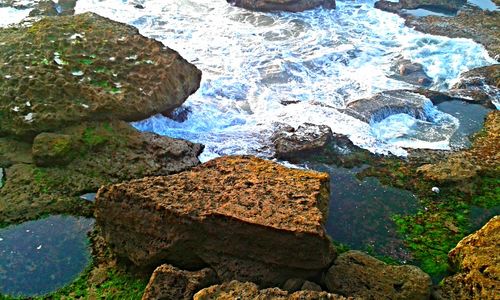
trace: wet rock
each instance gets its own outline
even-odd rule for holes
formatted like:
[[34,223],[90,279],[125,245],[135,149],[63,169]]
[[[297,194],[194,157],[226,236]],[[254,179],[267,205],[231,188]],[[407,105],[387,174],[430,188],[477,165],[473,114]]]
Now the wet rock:
[[489,66],[474,69],[461,74],[459,81],[452,88],[451,93],[458,96],[475,99],[484,103],[489,103],[491,108],[495,108],[495,106],[491,105],[492,102],[500,106],[500,64],[495,65]]
[[356,299],[358,298],[346,297],[325,292],[311,291],[300,291],[292,293],[275,288],[271,288],[259,290],[259,287],[255,284],[251,282],[244,282],[233,281],[203,289],[194,295],[194,300],[208,300],[217,299],[221,300],[240,299],[262,299],[285,300],[315,300],[319,299],[330,300],[339,300]]
[[398,59],[392,69],[395,74],[391,77],[414,85],[423,86],[427,86],[431,85],[433,81],[431,77],[428,76],[424,70],[422,65],[418,63],[414,63],[409,60],[405,59]]
[[396,266],[388,265],[360,251],[349,251],[340,255],[328,271],[325,277],[325,282],[327,287],[330,292],[355,296],[365,299],[429,299],[430,295],[432,282],[430,276],[414,266],[405,265],[401,266]]
[[395,114],[404,113],[422,120],[426,120],[425,108],[431,103],[429,99],[421,95],[411,91],[401,90],[395,90],[378,93],[374,97],[357,100],[348,104],[345,112],[367,123],[376,122]]
[[275,147],[275,156],[278,158],[292,161],[296,161],[298,157],[302,157],[319,153],[332,139],[333,134],[330,128],[325,125],[317,125],[309,123],[304,123],[295,129],[289,125],[279,129],[279,131],[274,134],[271,139]]
[[462,239],[454,249],[448,254],[450,262],[456,269],[458,273],[452,276],[445,278],[440,292],[442,299],[496,299],[500,293],[500,253],[499,249],[500,241],[500,216],[497,216],[492,219],[478,231]]
[[333,9],[336,7],[335,0],[227,0],[227,2],[233,5],[251,10],[262,11],[281,11],[300,12],[306,10],[315,8],[320,6],[326,9]]
[[202,289],[218,283],[218,280],[216,274],[212,269],[208,268],[193,272],[181,270],[172,266],[167,264],[164,264],[155,269],[152,275],[143,295],[142,300],[158,300],[162,299],[169,300],[178,299],[191,300],[196,292]]
[[163,112],[162,111],[162,115],[177,122],[181,123],[187,120],[189,115],[192,111],[190,107],[185,106],[181,106],[181,107],[175,109],[171,111]]
[[472,179],[482,174],[488,174],[495,176],[498,166],[498,161],[500,161],[500,155],[498,151],[498,146],[500,143],[500,111],[491,111],[486,118],[483,131],[477,134],[474,139],[472,148],[453,153],[444,160],[431,164],[426,164],[418,168],[418,172],[422,174],[426,180],[434,181],[440,184],[461,182],[463,183]]
[[46,167],[60,165],[66,165],[74,159],[75,155],[75,144],[70,135],[51,133],[41,133],[35,137],[32,148],[33,159],[36,165],[42,167]]
[[335,258],[335,252],[323,229],[329,201],[328,174],[287,168],[276,163],[248,156],[230,156],[215,159],[188,171],[169,176],[147,178],[101,188],[96,198],[96,217],[105,237],[118,255],[126,257],[138,266],[151,266],[167,261],[181,268],[192,269],[208,266],[214,269],[221,280],[248,280],[267,286],[278,286],[290,277],[309,278],[317,275]]
[[[71,127],[59,132],[57,136],[70,136],[76,146],[67,154],[74,158],[64,166],[38,167],[30,163],[16,162],[6,170],[8,179],[0,192],[0,220],[10,223],[33,218],[48,213],[71,213],[91,216],[93,211],[91,202],[80,199],[80,195],[97,190],[102,185],[153,175],[166,175],[185,170],[199,164],[198,156],[203,149],[202,145],[161,136],[151,133],[141,133],[126,122],[120,121],[98,123],[85,123]],[[27,154],[19,154],[20,157],[31,155],[31,150],[27,149]]]
[[415,3],[409,7],[405,7],[402,2],[396,3],[390,1],[382,0],[375,3],[375,7],[387,11],[398,14],[406,19],[406,25],[424,33],[446,36],[454,38],[468,38],[485,46],[491,57],[500,60],[500,32],[497,27],[500,21],[500,11],[490,11],[478,9],[466,9],[460,10],[456,16],[452,17],[434,16],[416,17],[406,13],[402,9],[414,7],[419,3],[428,5],[432,2],[436,2],[432,6],[455,11],[460,8],[462,4],[466,2],[465,0],[451,1],[407,1]]
[[431,7],[439,8],[452,11],[457,11],[468,1],[464,0],[399,0],[399,2],[404,9],[413,9]]
[[0,135],[14,135],[30,139],[39,133],[59,129],[85,121],[115,119],[133,121],[144,119],[154,114],[174,109],[179,106],[199,87],[201,72],[196,67],[185,60],[176,52],[164,46],[160,42],[141,36],[136,28],[90,13],[73,16],[46,18],[34,23],[31,28],[0,28],[0,63],[2,67],[0,71],[0,115]]
[[30,17],[41,16],[56,16],[59,14],[57,8],[57,4],[50,0],[46,0],[48,1],[42,1],[38,2],[34,9],[30,11],[29,15]]

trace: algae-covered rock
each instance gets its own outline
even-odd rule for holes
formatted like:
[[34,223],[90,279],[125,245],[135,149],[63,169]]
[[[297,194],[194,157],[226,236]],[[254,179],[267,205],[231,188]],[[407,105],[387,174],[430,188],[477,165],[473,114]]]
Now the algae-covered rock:
[[[49,163],[50,167],[40,167],[29,162],[15,161],[19,157],[27,157],[32,153],[29,148],[17,147],[27,153],[19,153],[12,157],[13,165],[6,169],[7,179],[4,186],[0,191],[0,220],[5,223],[9,223],[32,219],[47,213],[70,213],[91,215],[90,204],[78,197],[82,194],[95,191],[102,185],[153,175],[167,175],[187,169],[199,164],[198,157],[204,146],[185,141],[161,136],[151,133],[142,133],[123,121],[113,121],[100,123],[85,123],[65,129],[58,133],[42,134],[36,139],[34,147],[35,161]],[[71,142],[71,146],[61,145],[62,150],[54,151],[54,141]],[[62,161],[67,165],[57,166],[54,162]],[[45,153],[39,149],[52,149]],[[47,155],[54,152],[58,155]],[[6,148],[9,152],[13,147]],[[6,154],[0,152],[0,157]],[[64,161],[67,157],[71,161]]]
[[226,1],[236,6],[252,10],[261,11],[281,11],[300,12],[306,10],[315,8],[320,6],[329,9],[334,9],[336,6],[335,0],[228,0]]
[[340,255],[326,274],[325,281],[327,287],[330,292],[355,296],[365,299],[429,299],[430,295],[432,282],[430,276],[425,273],[417,267],[408,265],[398,266],[388,265],[360,251],[349,251]]
[[51,133],[41,133],[35,137],[32,148],[32,152],[35,164],[41,167],[47,167],[68,164],[74,157],[76,153],[75,144],[71,135]]
[[232,281],[217,285],[203,289],[194,295],[194,300],[229,300],[238,299],[245,300],[249,299],[274,300],[342,300],[357,299],[359,298],[346,297],[339,295],[316,291],[304,291],[290,292],[284,291],[278,288],[259,289],[257,285],[251,282],[244,282]]
[[449,254],[449,259],[451,263],[457,269],[458,273],[450,277],[444,279],[441,291],[441,297],[444,299],[497,299],[500,294],[500,216],[497,216],[492,219],[478,231],[462,239],[454,249]]
[[143,295],[142,300],[175,300],[191,300],[196,292],[202,289],[218,283],[218,279],[214,270],[207,268],[197,271],[187,271],[179,269],[167,264],[163,264],[155,269],[152,275]]
[[168,176],[146,178],[100,188],[96,200],[96,217],[105,237],[118,255],[128,258],[135,264],[141,266],[153,266],[165,261],[185,269],[196,269],[207,265],[214,269],[221,280],[248,280],[267,286],[278,286],[290,278],[308,278],[319,275],[335,257],[335,251],[323,228],[327,214],[329,195],[328,174],[287,168],[273,162],[246,156],[230,156],[215,159],[188,171]]
[[30,138],[43,131],[52,131],[89,120],[118,119],[128,121],[140,120],[157,113],[171,110],[179,106],[199,87],[201,72],[177,53],[159,42],[140,35],[136,28],[110,20],[92,13],[86,13],[82,15],[45,18],[28,27],[0,29],[0,135],[13,135]]

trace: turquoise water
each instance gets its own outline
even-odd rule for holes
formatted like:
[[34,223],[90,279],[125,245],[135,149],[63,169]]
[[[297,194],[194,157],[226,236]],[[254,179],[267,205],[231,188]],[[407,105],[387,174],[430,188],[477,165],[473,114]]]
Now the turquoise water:
[[46,294],[66,285],[72,281],[84,270],[91,260],[88,242],[87,233],[93,226],[95,220],[81,217],[54,215],[47,218],[15,225],[0,229],[0,294],[15,296],[30,296]]

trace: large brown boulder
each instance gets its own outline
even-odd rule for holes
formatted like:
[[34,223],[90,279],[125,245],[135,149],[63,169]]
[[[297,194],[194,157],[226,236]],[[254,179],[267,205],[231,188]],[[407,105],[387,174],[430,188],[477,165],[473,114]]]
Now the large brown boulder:
[[7,28],[0,29],[0,63],[2,67],[0,73],[0,135],[14,135],[29,139],[42,132],[53,131],[85,121],[112,119],[135,121],[144,119],[154,114],[171,110],[181,105],[187,97],[198,89],[201,77],[201,71],[181,57],[178,53],[166,47],[158,41],[141,36],[136,28],[90,13],[75,16],[49,17],[34,23],[31,27]]
[[330,292],[339,294],[356,296],[366,300],[371,299],[412,299],[416,300],[421,299],[429,299],[430,295],[432,282],[430,276],[414,266],[405,265],[401,266],[396,266],[388,265],[360,251],[349,251],[340,255],[328,271],[325,277],[325,282]]
[[261,11],[281,11],[300,12],[306,10],[315,8],[321,6],[328,9],[334,9],[336,6],[335,0],[228,0],[226,1],[236,6],[252,10]]
[[445,278],[441,293],[442,299],[479,299],[498,299],[500,292],[500,216],[497,216],[492,219],[478,231],[462,239],[453,250],[451,250],[448,256],[451,263],[459,272],[451,277]]
[[191,300],[196,292],[202,289],[218,283],[218,279],[215,272],[208,267],[198,271],[187,271],[179,269],[167,264],[164,264],[155,269],[152,275],[143,295],[142,300]]
[[346,297],[319,291],[304,291],[290,292],[284,291],[278,288],[259,289],[257,285],[251,282],[244,282],[233,281],[203,289],[194,295],[194,300],[232,300],[236,299],[247,300],[253,299],[264,300],[345,300],[356,299],[358,298]]
[[102,228],[105,237],[118,255],[126,257],[138,266],[154,266],[166,261],[181,268],[194,269],[209,265],[215,270],[221,280],[235,279],[254,282],[268,286],[282,284],[286,279],[295,277],[304,278],[316,276],[331,263],[335,256],[335,251],[323,228],[327,214],[329,197],[328,174],[287,168],[273,162],[247,156],[235,156],[215,159],[188,171],[169,176],[147,178],[101,188],[96,198],[96,221]]

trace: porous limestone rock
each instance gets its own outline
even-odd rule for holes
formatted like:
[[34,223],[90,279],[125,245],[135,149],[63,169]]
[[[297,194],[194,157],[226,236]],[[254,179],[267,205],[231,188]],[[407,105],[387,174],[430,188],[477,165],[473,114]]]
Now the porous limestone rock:
[[336,6],[335,0],[227,0],[230,4],[251,10],[262,11],[281,11],[300,12],[306,10],[315,8],[320,6],[329,9],[334,9]]
[[360,251],[349,251],[340,255],[334,262],[328,271],[325,277],[325,282],[327,287],[330,292],[345,295],[349,295],[359,297],[366,300],[387,299],[429,299],[431,290],[432,282],[430,276],[425,273],[417,267],[408,265],[398,266],[388,265]]
[[136,28],[90,13],[85,13],[74,16],[48,17],[36,22],[30,27],[0,28],[0,102],[0,136],[13,135],[29,139],[42,132],[53,131],[85,121],[114,119],[133,121],[144,119],[154,114],[171,110],[181,105],[187,97],[198,89],[201,77],[201,71],[181,57],[178,53],[166,47],[161,42],[141,36]]
[[143,295],[142,300],[191,300],[196,292],[202,289],[218,283],[218,280],[215,272],[208,267],[198,271],[187,271],[179,269],[167,264],[163,264],[155,269],[151,277]]
[[129,259],[135,264],[141,266],[153,266],[165,261],[182,268],[193,269],[209,266],[215,270],[219,278],[225,281],[234,279],[255,282],[264,286],[277,286],[292,277],[307,278],[318,276],[335,258],[335,251],[323,228],[327,214],[329,195],[328,174],[287,168],[273,162],[249,156],[229,156],[215,159],[190,170],[169,176],[146,178],[109,186],[102,187],[97,194],[95,215],[106,239],[118,255]]
[[251,282],[244,282],[233,281],[203,289],[194,295],[194,300],[231,300],[238,299],[245,300],[249,299],[262,300],[338,300],[353,300],[359,298],[346,297],[325,292],[311,291],[298,291],[292,293],[275,288],[261,289],[255,284]]
[[453,250],[448,254],[450,262],[459,273],[444,279],[440,294],[443,299],[477,300],[482,299],[497,299],[500,294],[500,216],[495,216],[479,230],[461,240]]

